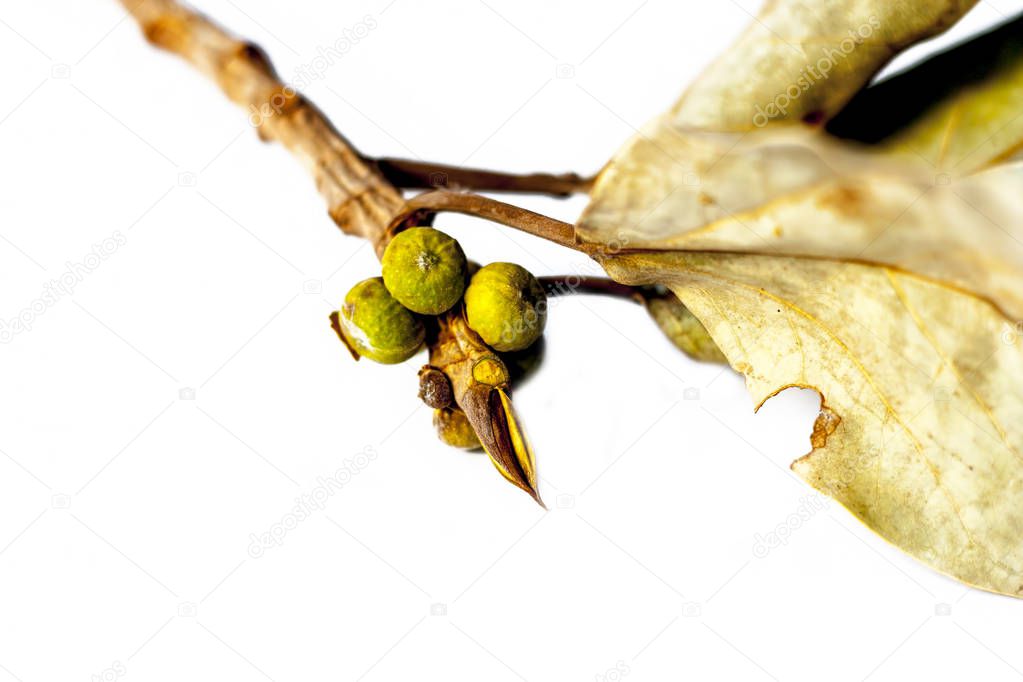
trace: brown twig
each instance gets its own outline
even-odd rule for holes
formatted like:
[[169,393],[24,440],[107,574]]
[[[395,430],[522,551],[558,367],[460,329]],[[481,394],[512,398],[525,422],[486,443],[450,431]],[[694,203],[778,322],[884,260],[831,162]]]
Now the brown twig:
[[247,110],[250,121],[263,139],[279,142],[298,158],[313,176],[320,192],[326,200],[330,216],[344,232],[378,242],[394,214],[400,210],[404,202],[401,195],[372,165],[367,163],[314,105],[280,79],[263,51],[256,45],[235,39],[205,17],[172,0],[120,0],[125,9],[134,17],[151,43],[181,56],[217,83],[229,98]]
[[327,203],[330,216],[345,233],[369,239],[380,255],[396,229],[388,230],[412,215],[425,222],[439,210],[461,212],[508,225],[577,250],[586,250],[576,243],[573,225],[483,197],[447,191],[425,193],[406,202],[382,171],[403,176],[409,186],[422,186],[423,174],[446,173],[451,183],[492,190],[547,192],[557,194],[587,189],[588,181],[571,174],[559,176],[543,174],[522,176],[388,159],[377,162],[363,158],[317,107],[281,80],[259,46],[233,38],[208,19],[173,0],[119,0],[141,27],[147,39],[157,46],[180,55],[216,82],[230,99],[247,109],[250,121],[263,139],[280,142],[306,166]]
[[388,229],[388,235],[392,235],[405,228],[417,224],[429,224],[434,214],[442,212],[462,213],[505,225],[587,254],[592,251],[588,244],[577,241],[573,224],[554,219],[535,212],[479,195],[441,190],[418,195],[408,200],[402,210],[395,214]]
[[579,293],[588,294],[606,295],[633,301],[637,303],[643,303],[645,299],[640,289],[627,285],[621,284],[608,278],[587,276],[564,275],[562,276],[545,276],[537,278],[548,296],[570,295]]
[[585,178],[574,173],[557,174],[535,173],[522,175],[395,158],[379,158],[374,163],[381,174],[395,186],[407,189],[445,189],[452,190],[467,189],[477,191],[542,194],[557,197],[566,197],[579,193],[589,193],[594,178]]

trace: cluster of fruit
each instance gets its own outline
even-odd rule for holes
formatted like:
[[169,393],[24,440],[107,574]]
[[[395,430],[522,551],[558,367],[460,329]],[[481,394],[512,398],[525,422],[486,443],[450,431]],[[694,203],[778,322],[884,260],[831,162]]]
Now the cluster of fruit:
[[504,354],[528,349],[541,337],[546,321],[546,295],[542,286],[532,274],[517,264],[500,262],[478,267],[468,261],[458,242],[447,234],[430,227],[412,227],[398,233],[389,243],[382,257],[382,276],[363,280],[350,289],[338,314],[338,327],[344,341],[355,354],[380,363],[393,364],[407,361],[420,350],[426,336],[425,320],[445,313],[462,303],[466,323],[491,348]]

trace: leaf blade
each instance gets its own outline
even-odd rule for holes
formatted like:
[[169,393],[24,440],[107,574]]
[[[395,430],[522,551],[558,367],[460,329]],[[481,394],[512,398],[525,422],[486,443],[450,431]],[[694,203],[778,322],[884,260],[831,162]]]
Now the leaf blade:
[[1021,15],[860,92],[827,125],[828,132],[844,139],[868,143],[882,153],[912,154],[932,165],[936,173],[944,170],[965,172],[982,168],[1017,155],[1023,143],[1023,121],[1018,104],[1023,96],[1023,19]]
[[[612,276],[636,285],[654,280],[666,283],[703,322],[734,368],[743,373],[756,403],[761,404],[786,386],[812,387],[823,396],[823,410],[814,431],[812,451],[792,464],[795,471],[814,487],[838,500],[875,532],[937,570],[983,589],[1023,597],[1023,430],[1023,401],[1013,382],[1023,375],[1023,345],[1003,343],[1001,335],[1006,318],[989,303],[923,278],[877,266],[763,256],[696,253],[653,253],[619,256],[606,264]],[[829,277],[836,292],[848,287],[856,292],[854,302],[822,299],[810,284]],[[906,391],[906,386],[927,385],[935,376],[946,382],[947,394]],[[889,322],[869,333],[849,327],[849,317]],[[999,386],[998,403],[988,404],[984,397]],[[963,335],[961,326],[974,325],[982,333]]]
[[681,128],[703,128],[724,131],[747,131],[776,121],[825,120],[837,113],[862,86],[900,51],[920,41],[944,31],[976,4],[976,0],[936,0],[929,2],[844,1],[776,0],[767,2],[739,39],[699,77],[669,112],[673,124]]

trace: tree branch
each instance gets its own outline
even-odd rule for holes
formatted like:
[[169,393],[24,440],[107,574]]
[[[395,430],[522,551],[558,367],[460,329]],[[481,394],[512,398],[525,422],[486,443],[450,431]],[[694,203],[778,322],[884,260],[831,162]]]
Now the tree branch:
[[[232,38],[214,23],[173,0],[120,0],[125,9],[137,20],[149,42],[181,56],[217,83],[229,98],[247,109],[250,121],[264,140],[278,141],[305,165],[326,200],[331,218],[344,232],[370,240],[380,257],[390,237],[415,217],[429,221],[438,210],[466,213],[515,227],[574,249],[587,252],[576,240],[573,225],[480,196],[447,191],[431,192],[405,202],[400,193],[384,176],[375,162],[364,160],[316,107],[278,77],[266,55],[257,46]],[[508,396],[506,383],[491,385],[476,379],[475,368],[482,362],[504,366],[502,362],[465,323],[459,307],[436,319],[441,333],[430,345],[431,363],[446,372],[454,388],[454,396],[496,467],[509,481],[527,492],[542,505],[537,491],[533,455],[522,434]],[[501,182],[505,188],[550,189],[555,176],[533,175],[520,178],[473,170],[448,169],[456,179],[494,190]],[[402,168],[412,183],[429,165],[383,164],[392,171]],[[555,187],[565,189],[570,183],[564,176]]]
[[397,187],[409,189],[467,189],[478,191],[543,194],[558,197],[566,197],[578,193],[589,193],[593,178],[585,178],[574,173],[557,174],[535,173],[522,175],[445,165],[436,163],[390,158],[375,159],[376,167],[384,177]]
[[565,275],[561,276],[543,276],[537,278],[548,296],[570,295],[579,293],[605,295],[624,299],[643,304],[646,300],[641,289],[627,285],[621,284],[608,278],[587,276]]
[[298,158],[312,175],[334,221],[344,232],[379,243],[393,215],[400,211],[404,202],[400,193],[388,183],[375,167],[364,160],[316,107],[279,78],[266,55],[258,46],[235,39],[205,17],[188,9],[174,0],[119,0],[125,9],[137,20],[148,42],[179,55],[217,83],[229,98],[247,110],[250,121],[262,139],[279,142]]

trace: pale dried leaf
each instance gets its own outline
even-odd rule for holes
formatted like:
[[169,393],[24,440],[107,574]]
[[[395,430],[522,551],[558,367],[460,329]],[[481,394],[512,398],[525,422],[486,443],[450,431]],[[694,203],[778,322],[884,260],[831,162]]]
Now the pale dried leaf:
[[935,172],[967,172],[1018,155],[1023,145],[1023,114],[1019,106],[1023,98],[1023,17],[1019,17],[937,55],[908,70],[869,87],[857,95],[828,125],[828,131],[842,138],[861,141],[873,145],[876,151],[914,155],[932,166]]
[[597,181],[593,202],[586,209],[577,228],[582,239],[600,243],[625,239],[631,247],[695,251],[744,252],[840,259],[883,264],[938,279],[975,292],[994,301],[1014,318],[1023,318],[1023,164],[1003,165],[979,174],[962,177],[932,173],[925,164],[906,165],[879,159],[869,152],[839,147],[818,133],[781,134],[765,131],[726,143],[733,136],[698,133],[668,138],[677,142],[681,167],[696,169],[706,181],[700,187],[671,189],[661,187],[636,191],[628,174],[611,173]]
[[734,368],[743,373],[757,406],[787,386],[815,388],[824,400],[812,441],[813,450],[793,465],[794,470],[816,488],[840,501],[867,525],[900,548],[942,572],[984,589],[1023,596],[1023,397],[1018,387],[1023,374],[1023,341],[996,307],[958,288],[890,268],[837,261],[749,254],[673,252],[621,255],[604,262],[611,276],[630,284],[667,284],[705,325]]
[[912,44],[947,29],[975,4],[977,0],[935,0],[897,3],[890,0],[769,0],[738,41],[710,66],[675,105],[670,114],[673,125],[742,132],[775,120],[826,119],[833,115],[897,53]]
[[[813,451],[793,467],[816,488],[836,498],[886,539],[941,571],[982,588],[1019,596],[1023,587],[1023,399],[1017,384],[1023,376],[1023,344],[1017,319],[1023,316],[1023,167],[1001,166],[980,174],[936,183],[917,168],[875,163],[860,151],[833,149],[814,136],[774,141],[757,139],[736,147],[733,167],[743,169],[804,164],[813,173],[770,172],[753,196],[763,203],[672,235],[670,215],[629,226],[629,239],[644,249],[603,259],[610,276],[626,284],[666,284],[700,320],[733,367],[743,373],[758,405],[787,386],[811,387],[823,394],[825,406],[812,439]],[[590,240],[619,239],[623,229],[602,207],[588,212],[579,232]],[[677,223],[698,225],[705,215],[681,212]],[[722,177],[722,197],[732,191]]]
[[881,154],[828,142],[823,134],[774,124],[756,132],[756,107],[774,99],[823,45],[878,12],[886,45],[864,42],[826,79],[810,84],[777,119],[830,118],[896,49],[945,27],[973,3],[786,2],[772,1],[739,43],[707,72],[670,113],[654,121],[616,155],[601,174],[577,230],[582,240],[599,244],[629,244],[625,251],[600,256],[611,277],[631,285],[667,285],[703,324],[733,367],[743,374],[758,406],[788,386],[813,388],[822,395],[822,409],[811,437],[812,450],[792,467],[813,486],[835,498],[887,540],[940,571],[987,590],[1023,597],[1023,393],[1017,388],[1023,374],[1023,222],[1023,168],[1004,165],[973,177],[934,167],[928,159]]

